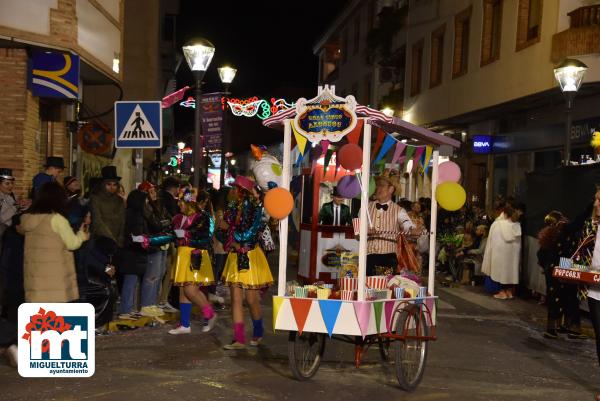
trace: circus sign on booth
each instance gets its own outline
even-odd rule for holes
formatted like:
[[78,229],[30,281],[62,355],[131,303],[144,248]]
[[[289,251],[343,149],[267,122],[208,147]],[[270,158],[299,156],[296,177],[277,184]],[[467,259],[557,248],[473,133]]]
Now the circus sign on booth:
[[357,123],[356,108],[356,99],[351,95],[344,98],[336,96],[334,88],[326,85],[322,90],[321,88],[318,96],[310,100],[300,98],[296,104],[296,116],[294,120],[294,129],[300,134],[306,137],[310,142],[315,143],[325,140],[332,142],[338,142],[355,128]]

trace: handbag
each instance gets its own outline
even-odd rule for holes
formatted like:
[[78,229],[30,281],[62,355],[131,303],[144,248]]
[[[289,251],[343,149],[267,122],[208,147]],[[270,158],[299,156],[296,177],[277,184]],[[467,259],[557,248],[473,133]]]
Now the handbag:
[[398,266],[399,270],[405,269],[414,272],[420,272],[420,264],[418,259],[415,254],[413,246],[408,242],[405,235],[400,235],[397,242],[397,250]]

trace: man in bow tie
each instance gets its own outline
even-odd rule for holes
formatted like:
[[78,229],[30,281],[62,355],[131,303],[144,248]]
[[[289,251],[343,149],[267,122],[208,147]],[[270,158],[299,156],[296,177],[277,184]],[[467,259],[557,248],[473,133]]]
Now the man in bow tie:
[[338,192],[335,186],[332,196],[333,200],[327,203],[324,203],[319,212],[319,224],[328,225],[340,226],[351,225],[351,219],[350,208],[343,203],[344,199]]
[[390,268],[394,272],[397,270],[398,262],[396,251],[397,242],[399,233],[408,233],[415,228],[406,211],[401,207],[392,201],[395,188],[389,177],[382,176],[377,178],[376,184],[376,190],[374,195],[375,201],[369,202],[368,210],[371,218],[372,225],[369,230],[367,249],[367,275],[376,275],[376,266]]

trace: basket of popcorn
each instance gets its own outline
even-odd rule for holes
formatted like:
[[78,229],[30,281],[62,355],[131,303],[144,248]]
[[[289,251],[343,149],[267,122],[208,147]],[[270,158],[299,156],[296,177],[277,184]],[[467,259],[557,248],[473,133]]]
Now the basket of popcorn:
[[327,288],[318,288],[317,291],[317,298],[320,299],[329,299],[329,298],[331,294],[331,289]]
[[358,288],[358,279],[353,277],[342,277],[340,280],[340,289],[343,290],[352,291],[352,290],[356,291]]

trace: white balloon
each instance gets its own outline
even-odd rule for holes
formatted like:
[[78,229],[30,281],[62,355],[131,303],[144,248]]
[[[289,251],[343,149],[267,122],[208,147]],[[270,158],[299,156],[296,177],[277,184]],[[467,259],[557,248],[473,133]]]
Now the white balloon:
[[281,185],[281,170],[282,168],[280,162],[273,156],[268,154],[264,154],[261,160],[256,160],[252,166],[252,171],[258,184],[263,190],[269,190],[268,183],[271,182],[275,182],[279,188]]

